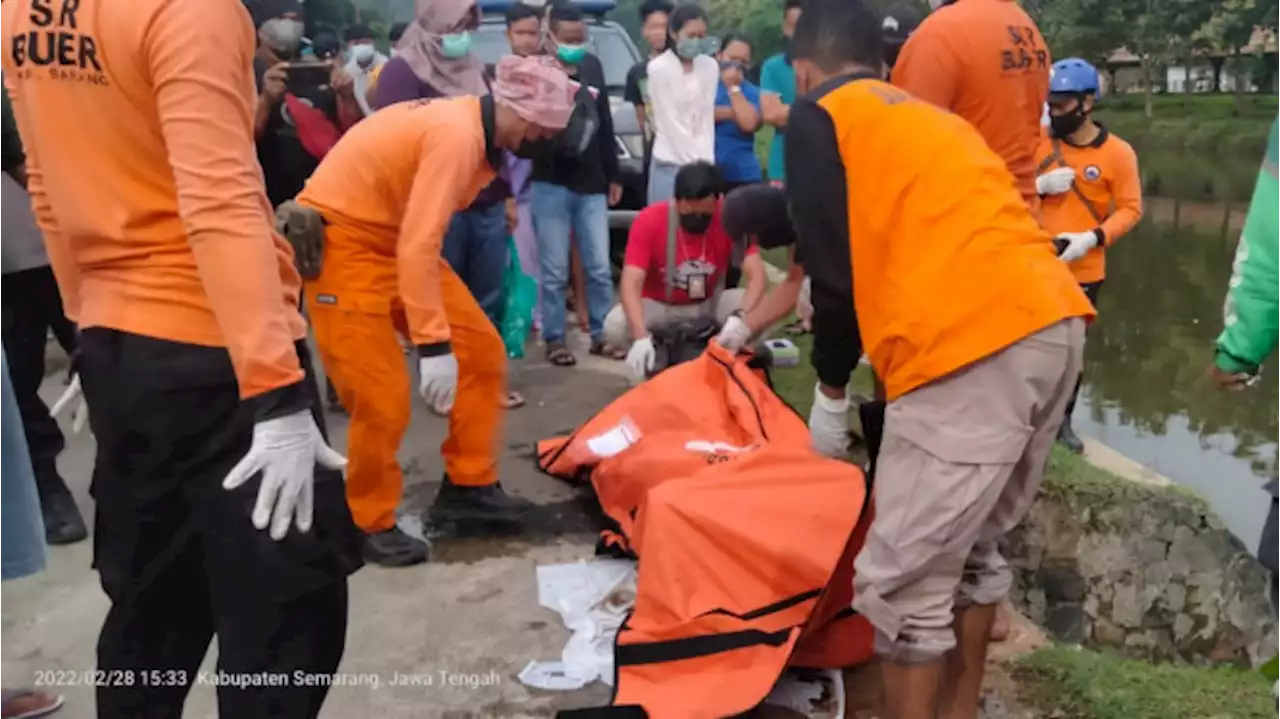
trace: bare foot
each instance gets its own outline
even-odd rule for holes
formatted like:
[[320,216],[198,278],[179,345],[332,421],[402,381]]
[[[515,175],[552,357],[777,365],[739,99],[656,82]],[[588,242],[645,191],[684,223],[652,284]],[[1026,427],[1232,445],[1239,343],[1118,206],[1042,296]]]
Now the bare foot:
[[30,689],[4,690],[2,707],[0,715],[3,719],[34,719],[51,714],[61,708],[65,700],[61,695],[52,695]]
[[997,606],[995,619],[991,627],[989,634],[989,641],[995,643],[1003,642],[1009,637],[1010,625],[1004,603]]

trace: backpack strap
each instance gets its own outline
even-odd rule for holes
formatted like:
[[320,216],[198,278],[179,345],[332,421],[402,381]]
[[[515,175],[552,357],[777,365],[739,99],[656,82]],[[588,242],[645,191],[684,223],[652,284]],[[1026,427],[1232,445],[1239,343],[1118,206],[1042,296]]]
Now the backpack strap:
[[678,223],[678,212],[674,201],[668,201],[668,223],[666,255],[665,284],[665,300],[669,304],[672,299],[675,284]]
[[[1042,161],[1037,170],[1037,175],[1042,174],[1056,163],[1061,167],[1071,169],[1069,164],[1063,158],[1060,138],[1052,138],[1052,153]],[[1084,195],[1078,186],[1073,182],[1071,186],[1071,191],[1083,204],[1096,223],[1101,226],[1106,218]]]

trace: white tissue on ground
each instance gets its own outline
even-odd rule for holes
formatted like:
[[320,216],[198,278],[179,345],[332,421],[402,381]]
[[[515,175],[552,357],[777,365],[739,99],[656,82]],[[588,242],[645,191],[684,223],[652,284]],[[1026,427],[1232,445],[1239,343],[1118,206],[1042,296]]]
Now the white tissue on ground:
[[634,560],[599,559],[582,563],[538,566],[537,573],[540,605],[558,613],[572,634],[562,652],[560,661],[531,661],[519,674],[520,681],[528,686],[551,690],[572,690],[581,688],[597,679],[612,686],[614,675],[613,665],[614,645],[618,630],[635,601],[636,573]]

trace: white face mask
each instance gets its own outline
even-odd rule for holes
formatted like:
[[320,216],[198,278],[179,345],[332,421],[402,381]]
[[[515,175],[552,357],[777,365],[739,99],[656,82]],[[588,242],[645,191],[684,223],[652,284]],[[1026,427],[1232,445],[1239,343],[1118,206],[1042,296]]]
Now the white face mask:
[[351,48],[351,57],[359,64],[363,65],[367,64],[373,60],[376,54],[376,50],[375,46],[368,44],[360,44]]

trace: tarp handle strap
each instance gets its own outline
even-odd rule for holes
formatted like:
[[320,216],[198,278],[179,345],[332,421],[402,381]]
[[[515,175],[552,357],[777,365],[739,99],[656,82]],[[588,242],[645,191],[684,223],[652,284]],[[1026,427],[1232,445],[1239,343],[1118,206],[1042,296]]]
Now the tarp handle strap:
[[[1037,170],[1037,175],[1042,174],[1056,163],[1064,168],[1072,169],[1062,155],[1060,138],[1052,138],[1052,153],[1043,160]],[[1072,192],[1083,204],[1098,226],[1102,225],[1106,217],[1086,198],[1078,186],[1073,182],[1071,186]]]
[[619,643],[616,648],[615,661],[618,667],[662,663],[689,659],[737,650],[754,646],[765,646],[780,647],[786,644],[794,633],[799,631],[797,626],[770,632],[755,629],[645,643],[627,644]]
[[617,706],[592,707],[580,709],[560,710],[555,715],[557,719],[649,719],[649,714],[644,708],[638,705],[623,705]]

